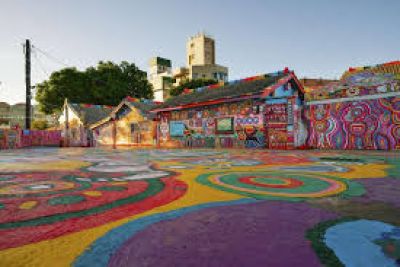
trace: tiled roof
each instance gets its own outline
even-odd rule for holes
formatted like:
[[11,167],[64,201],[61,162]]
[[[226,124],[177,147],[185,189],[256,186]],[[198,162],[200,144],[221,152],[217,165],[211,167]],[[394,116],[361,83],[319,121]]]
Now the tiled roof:
[[133,107],[137,109],[144,114],[150,115],[150,112],[148,112],[157,106],[157,105],[152,103],[134,102],[127,101],[128,104]]
[[94,105],[90,105],[86,106],[81,104],[73,104],[75,103],[69,105],[73,106],[71,107],[79,114],[77,114],[85,125],[89,125],[98,121],[106,117],[111,113],[113,109],[109,107]]
[[204,102],[209,101],[226,98],[230,98],[239,97],[245,95],[251,95],[261,93],[263,92],[265,88],[270,86],[276,83],[280,79],[288,75],[280,72],[275,74],[266,74],[262,79],[258,79],[250,81],[245,80],[237,82],[229,83],[226,85],[216,88],[208,88],[204,90],[200,91],[196,91],[192,93],[186,94],[182,94],[178,96],[170,98],[167,101],[160,105],[157,105],[156,108],[159,109],[194,103]]

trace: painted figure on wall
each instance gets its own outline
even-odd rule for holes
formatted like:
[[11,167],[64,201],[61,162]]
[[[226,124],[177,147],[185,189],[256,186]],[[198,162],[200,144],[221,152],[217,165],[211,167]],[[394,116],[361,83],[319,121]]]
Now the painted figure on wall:
[[309,129],[310,133],[308,141],[309,146],[317,148],[350,149],[377,149],[381,150],[398,149],[400,141],[398,132],[399,124],[397,119],[400,111],[400,97],[389,98],[359,101],[350,101],[332,104],[327,104],[311,105],[308,107],[309,119]]

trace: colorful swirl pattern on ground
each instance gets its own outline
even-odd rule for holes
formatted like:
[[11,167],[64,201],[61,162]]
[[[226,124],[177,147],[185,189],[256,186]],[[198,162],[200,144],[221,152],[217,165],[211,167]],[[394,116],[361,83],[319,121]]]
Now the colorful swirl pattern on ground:
[[[114,181],[115,179],[122,180],[129,173],[111,173],[111,178],[106,178],[108,174],[102,173],[101,178],[96,173],[80,172],[70,172],[69,175],[63,174],[54,175],[58,180],[43,179],[43,174],[31,174],[30,177],[38,180],[26,182],[23,176],[15,175],[8,184],[0,189],[0,199],[3,207],[0,211],[0,233],[3,240],[0,245],[1,249],[8,248],[52,238],[69,233],[93,227],[122,218],[128,214],[133,215],[170,202],[177,199],[185,193],[186,189],[185,183],[177,180],[171,176],[167,178],[157,178],[142,180]],[[18,236],[14,232],[18,230]]]
[[[396,226],[400,225],[399,205],[400,160],[397,154],[371,152],[228,150],[88,149],[75,148],[71,149],[30,149],[0,152],[0,266],[15,267],[30,266],[34,267],[53,266],[142,266],[150,263],[155,266],[318,266],[322,263],[305,237],[306,230],[325,220],[340,219],[344,216],[352,216],[385,222]],[[377,239],[382,247],[392,240]],[[388,249],[385,254],[392,257]]]
[[239,194],[245,196],[260,199],[270,199],[281,200],[300,201],[309,198],[316,198],[339,195],[352,196],[362,195],[364,191],[363,187],[359,184],[355,182],[342,180],[333,177],[313,174],[303,174],[299,175],[293,174],[283,174],[279,172],[272,172],[224,172],[204,174],[200,175],[197,179],[198,182],[221,190]]

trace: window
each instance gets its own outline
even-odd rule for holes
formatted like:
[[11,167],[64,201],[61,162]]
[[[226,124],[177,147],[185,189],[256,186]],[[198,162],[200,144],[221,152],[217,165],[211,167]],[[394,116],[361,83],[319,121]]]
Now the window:
[[186,128],[184,123],[179,121],[172,121],[171,120],[169,129],[170,131],[170,136],[175,137],[180,137],[184,136],[184,131]]
[[225,118],[217,118],[216,121],[216,133],[219,134],[229,134],[234,132],[234,121],[233,117],[227,117]]

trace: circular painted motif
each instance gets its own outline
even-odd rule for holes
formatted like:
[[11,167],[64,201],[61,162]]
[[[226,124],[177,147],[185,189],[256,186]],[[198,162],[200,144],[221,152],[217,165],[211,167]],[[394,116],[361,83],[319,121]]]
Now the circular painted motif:
[[278,172],[259,172],[255,173],[239,172],[233,172],[231,173],[219,173],[205,174],[198,177],[197,181],[201,183],[221,190],[239,194],[250,197],[262,199],[281,199],[297,201],[302,199],[323,197],[337,195],[350,190],[350,193],[359,193],[364,190],[354,190],[362,188],[358,183],[339,180],[331,177],[327,177],[319,175],[307,174],[298,175],[294,174],[289,174],[283,175]]

